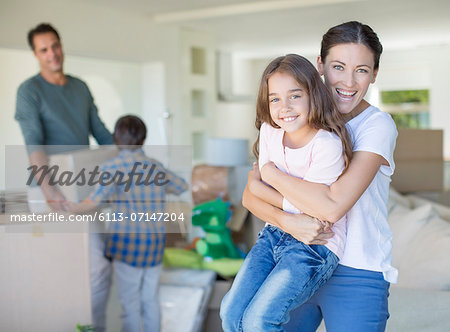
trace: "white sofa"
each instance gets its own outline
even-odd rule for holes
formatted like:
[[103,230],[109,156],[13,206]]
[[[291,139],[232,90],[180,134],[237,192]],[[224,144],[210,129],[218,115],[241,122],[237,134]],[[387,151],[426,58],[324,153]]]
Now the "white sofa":
[[393,232],[393,264],[399,271],[399,280],[397,284],[391,286],[389,304],[391,317],[388,321],[387,331],[430,331],[437,332],[450,330],[450,208],[413,195],[404,196],[391,189],[389,204],[389,222]]
[[[446,332],[450,331],[450,207],[440,205],[413,195],[404,196],[391,189],[388,207],[389,211],[389,223],[393,232],[393,264],[399,271],[399,279],[397,283],[390,286],[389,306],[390,317],[385,331],[391,332]],[[318,331],[323,332],[325,328],[323,322]]]

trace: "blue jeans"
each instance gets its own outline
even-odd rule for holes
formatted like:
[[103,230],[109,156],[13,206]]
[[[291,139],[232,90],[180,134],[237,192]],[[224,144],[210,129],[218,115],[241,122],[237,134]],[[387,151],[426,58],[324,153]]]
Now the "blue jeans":
[[273,226],[268,225],[262,230],[256,243],[246,258],[230,290],[224,298],[221,305],[220,314],[224,331],[283,331],[283,324],[289,320],[289,312],[308,300],[331,276],[338,263],[338,257],[324,246],[316,245],[308,246],[297,240],[290,235]]
[[389,316],[388,309],[389,283],[384,280],[381,272],[370,271],[338,265],[329,281],[321,288],[303,305],[291,312],[291,320],[285,325],[286,331],[293,331],[311,332],[316,331],[323,317],[327,332],[380,332],[385,331],[386,323]]
[[114,261],[113,265],[118,288],[119,299],[122,307],[123,312],[121,317],[123,326],[122,332],[138,332],[142,331],[149,332],[160,332],[160,326],[159,283],[159,279],[162,269],[162,265],[158,265],[153,267],[143,268],[135,267],[120,261]]

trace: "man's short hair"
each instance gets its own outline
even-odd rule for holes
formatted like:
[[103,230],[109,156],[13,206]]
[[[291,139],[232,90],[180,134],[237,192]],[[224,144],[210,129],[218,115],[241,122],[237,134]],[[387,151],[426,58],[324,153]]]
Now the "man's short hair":
[[60,41],[60,37],[58,33],[54,27],[47,23],[41,23],[32,29],[28,32],[28,43],[32,50],[34,50],[34,36],[36,35],[50,32],[55,34],[58,40]]
[[118,119],[116,123],[113,135],[114,143],[120,147],[123,146],[134,146],[137,148],[143,145],[144,141],[146,137],[146,127],[144,123],[139,117],[132,115],[127,115]]

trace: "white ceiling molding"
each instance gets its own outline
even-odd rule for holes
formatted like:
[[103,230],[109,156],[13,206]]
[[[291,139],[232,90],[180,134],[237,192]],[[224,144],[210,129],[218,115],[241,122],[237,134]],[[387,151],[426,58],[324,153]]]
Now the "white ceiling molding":
[[273,1],[251,2],[233,5],[219,6],[193,10],[179,11],[154,15],[153,18],[156,23],[171,23],[202,19],[210,19],[216,17],[220,17],[256,13],[272,11],[278,11],[295,8],[306,7],[316,7],[322,5],[338,4],[343,3],[368,1],[366,0],[287,0],[277,1],[271,0]]

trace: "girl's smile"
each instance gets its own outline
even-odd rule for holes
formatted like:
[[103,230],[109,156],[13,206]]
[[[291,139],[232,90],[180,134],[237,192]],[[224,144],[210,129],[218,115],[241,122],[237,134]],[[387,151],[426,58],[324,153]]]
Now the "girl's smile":
[[297,119],[299,117],[297,116],[289,116],[291,117],[287,117],[281,118],[282,121],[287,122],[291,122]]

